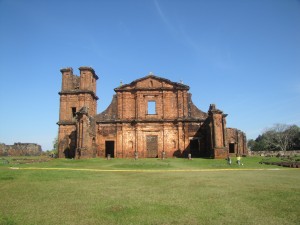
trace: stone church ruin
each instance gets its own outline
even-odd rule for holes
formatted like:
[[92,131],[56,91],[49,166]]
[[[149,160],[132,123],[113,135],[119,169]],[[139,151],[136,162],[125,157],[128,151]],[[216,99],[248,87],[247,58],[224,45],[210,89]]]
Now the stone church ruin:
[[92,67],[79,67],[80,75],[74,75],[72,68],[61,69],[62,77],[62,87],[59,93],[60,97],[59,125],[58,144],[58,158],[81,158],[102,157],[133,158],[137,156],[141,158],[172,157],[186,157],[190,154],[194,157],[201,157],[224,158],[229,154],[247,155],[246,138],[244,133],[238,129],[226,127],[226,114],[217,108],[215,104],[211,104],[207,112],[203,112],[193,104],[189,90],[189,86],[160,77],[151,74],[133,81],[128,84],[123,84],[114,89],[115,93],[109,106],[101,113],[97,115],[97,106],[96,83],[98,77]]

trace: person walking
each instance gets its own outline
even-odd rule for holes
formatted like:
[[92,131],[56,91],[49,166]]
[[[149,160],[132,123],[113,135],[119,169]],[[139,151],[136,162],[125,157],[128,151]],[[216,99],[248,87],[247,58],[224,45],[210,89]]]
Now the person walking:
[[240,165],[241,165],[241,159],[240,155],[237,155],[237,164]]
[[227,161],[230,166],[232,162],[230,156],[230,155],[227,156]]

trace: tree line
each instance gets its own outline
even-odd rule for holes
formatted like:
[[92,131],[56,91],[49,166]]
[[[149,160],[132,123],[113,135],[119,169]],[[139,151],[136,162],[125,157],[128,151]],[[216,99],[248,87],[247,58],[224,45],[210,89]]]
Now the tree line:
[[253,139],[248,140],[248,144],[247,145],[249,150],[254,151],[279,151],[296,150],[300,150],[300,128],[296,125],[279,124],[275,124],[273,127],[266,129],[265,130],[262,134],[258,136],[255,140]]

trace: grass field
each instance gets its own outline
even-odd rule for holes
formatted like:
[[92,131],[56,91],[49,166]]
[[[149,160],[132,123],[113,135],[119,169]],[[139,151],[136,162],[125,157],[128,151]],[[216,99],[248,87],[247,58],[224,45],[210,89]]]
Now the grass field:
[[165,160],[153,159],[114,159],[110,160],[100,159],[78,160],[57,159],[46,162],[35,163],[30,159],[22,157],[18,160],[11,158],[5,158],[10,164],[0,163],[0,224],[166,224],[279,224],[299,224],[300,218],[300,169],[286,168],[259,164],[260,157],[249,157],[241,159],[245,166],[227,165],[225,160],[199,159],[188,160],[184,159],[169,159]]

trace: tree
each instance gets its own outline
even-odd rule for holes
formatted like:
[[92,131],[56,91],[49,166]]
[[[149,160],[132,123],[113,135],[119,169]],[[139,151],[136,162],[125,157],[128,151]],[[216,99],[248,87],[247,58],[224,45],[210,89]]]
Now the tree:
[[280,124],[276,124],[271,128],[267,129],[262,135],[266,142],[270,148],[270,150],[278,150],[285,151],[292,148],[294,144],[293,142],[296,137],[298,133],[299,128],[295,125]]
[[251,139],[249,139],[247,143],[247,146],[249,150],[254,151],[256,151],[252,149],[254,148],[256,143],[255,140]]
[[53,153],[57,153],[58,151],[58,137],[55,137],[54,141],[53,142],[53,151],[52,149]]
[[299,127],[295,125],[294,125],[290,128],[293,129],[294,129],[295,134],[293,138],[293,145],[291,149],[296,150],[300,150],[300,127]]
[[251,139],[248,142],[248,148],[252,151],[263,151],[268,150],[269,146],[266,141],[263,135],[259,135],[255,140]]

